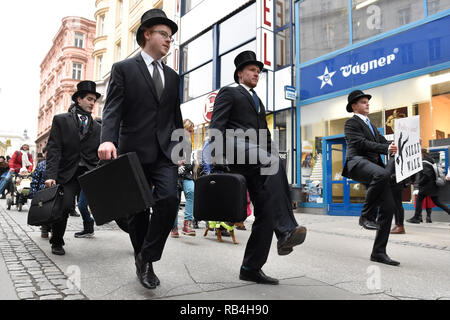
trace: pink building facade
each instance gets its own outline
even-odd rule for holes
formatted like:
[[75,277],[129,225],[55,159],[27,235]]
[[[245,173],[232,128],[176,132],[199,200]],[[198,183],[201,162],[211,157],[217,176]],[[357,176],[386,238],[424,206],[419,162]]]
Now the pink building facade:
[[[53,44],[40,66],[41,70],[40,75],[40,97],[38,119],[38,131],[36,143],[37,152],[41,152],[47,143],[54,115],[61,113],[67,112],[72,103],[71,96],[76,90],[76,84],[83,80],[93,80],[94,72],[94,60],[92,55],[94,48],[94,40],[96,36],[96,22],[80,17],[66,17],[62,19],[62,24],[53,40]],[[92,112],[97,115],[97,109]]]

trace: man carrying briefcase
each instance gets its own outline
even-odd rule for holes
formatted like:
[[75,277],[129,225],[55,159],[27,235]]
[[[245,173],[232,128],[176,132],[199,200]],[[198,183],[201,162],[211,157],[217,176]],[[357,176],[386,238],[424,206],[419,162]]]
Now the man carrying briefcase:
[[[220,133],[225,140],[226,157],[232,172],[241,174],[245,177],[251,200],[254,205],[254,212],[255,220],[253,224],[251,234],[247,244],[239,278],[243,280],[266,284],[278,284],[278,280],[265,275],[261,269],[267,260],[274,231],[278,239],[277,247],[279,255],[287,255],[293,251],[293,247],[302,243],[306,236],[306,228],[297,224],[293,212],[288,183],[285,170],[278,157],[271,148],[271,137],[267,124],[264,106],[254,90],[259,80],[259,74],[263,68],[264,64],[256,60],[256,54],[251,51],[244,51],[237,55],[234,61],[236,68],[233,76],[238,87],[225,87],[220,90],[216,98],[210,128],[210,138],[213,134],[212,129]],[[258,139],[254,140],[241,139],[235,135],[240,130],[244,130],[250,135],[254,134]],[[241,155],[245,155],[244,163],[235,160]],[[258,161],[253,164],[251,160],[252,156],[257,156]],[[230,149],[234,151],[233,156],[227,153]]]
[[[63,237],[66,229],[67,221],[70,211],[74,208],[76,195],[80,193],[80,186],[77,178],[83,173],[96,167],[99,160],[97,154],[97,150],[100,143],[100,136],[101,128],[99,123],[92,118],[91,114],[95,105],[96,101],[101,95],[96,92],[96,84],[91,81],[81,81],[77,86],[77,90],[72,97],[74,104],[70,107],[68,112],[54,116],[47,147],[46,188],[59,183],[63,188],[64,196],[62,214],[62,218],[52,225],[52,236],[50,240],[53,254],[60,255],[65,254]],[[84,229],[88,229],[93,228],[94,221],[83,217]]]

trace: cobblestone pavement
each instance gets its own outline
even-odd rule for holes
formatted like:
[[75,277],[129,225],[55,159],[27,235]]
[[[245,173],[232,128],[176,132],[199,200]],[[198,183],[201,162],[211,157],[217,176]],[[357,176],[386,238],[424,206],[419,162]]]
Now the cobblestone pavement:
[[[88,298],[77,287],[76,283],[72,278],[75,273],[67,275],[54,264],[27,234],[30,231],[39,231],[39,227],[26,226],[24,227],[18,224],[11,216],[15,212],[8,212],[0,205],[0,251],[3,257],[18,297],[25,300],[84,300]],[[69,219],[68,230],[79,230],[82,224],[81,219]],[[118,228],[115,226],[106,226],[102,228]]]

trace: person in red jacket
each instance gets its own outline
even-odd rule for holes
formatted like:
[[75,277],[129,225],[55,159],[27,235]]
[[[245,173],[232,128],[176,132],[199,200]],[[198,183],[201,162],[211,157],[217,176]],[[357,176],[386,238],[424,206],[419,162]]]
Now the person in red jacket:
[[31,154],[30,152],[29,154],[29,145],[25,144],[20,148],[21,149],[14,153],[9,163],[10,171],[14,172],[19,173],[19,172],[21,168],[25,168],[29,171],[27,172],[32,172],[33,168],[33,158]]

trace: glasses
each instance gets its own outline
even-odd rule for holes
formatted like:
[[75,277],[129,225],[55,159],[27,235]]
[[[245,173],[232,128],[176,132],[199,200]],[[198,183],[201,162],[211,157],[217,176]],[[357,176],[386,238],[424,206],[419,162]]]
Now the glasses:
[[171,35],[170,37],[169,34],[167,32],[160,30],[154,30],[150,32],[153,33],[155,32],[158,33],[166,40],[166,39],[170,39],[170,43],[173,43],[174,41],[174,40]]

